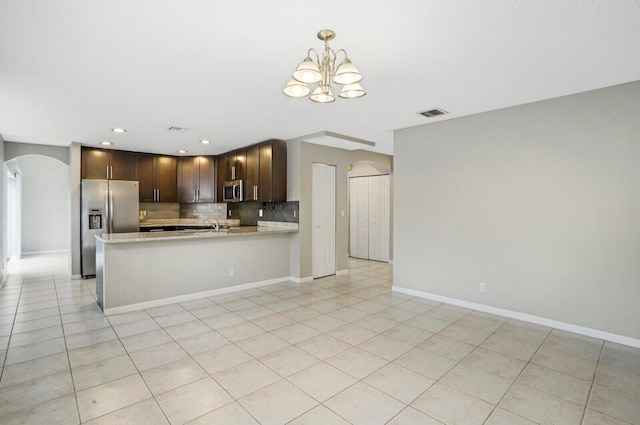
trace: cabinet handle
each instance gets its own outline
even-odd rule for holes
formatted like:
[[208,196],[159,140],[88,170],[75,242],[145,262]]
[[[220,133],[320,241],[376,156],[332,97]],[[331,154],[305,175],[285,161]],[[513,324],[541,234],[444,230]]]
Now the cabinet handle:
[[110,169],[110,178],[113,179],[113,167],[111,164]]
[[106,169],[106,179],[109,179],[109,167],[107,164]]
[[199,197],[199,189],[197,189],[197,201],[198,203],[200,198]]
[[231,179],[234,180],[236,179],[236,167],[234,166],[232,166],[232,172]]
[[157,192],[157,202],[160,202],[160,190],[158,187]]
[[196,191],[194,188],[193,195],[193,201],[196,202]]
[[256,201],[258,200],[258,186],[256,185],[254,185],[254,189],[253,200]]

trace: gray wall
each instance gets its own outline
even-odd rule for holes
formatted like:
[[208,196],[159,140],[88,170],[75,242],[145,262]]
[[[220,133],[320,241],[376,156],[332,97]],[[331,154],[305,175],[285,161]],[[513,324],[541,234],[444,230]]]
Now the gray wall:
[[26,155],[42,155],[56,159],[68,165],[69,161],[68,147],[54,146],[36,144],[20,143],[6,141],[4,149],[5,155],[5,162],[15,158]]
[[[533,315],[640,339],[640,156],[640,81],[575,95],[397,131],[395,135],[395,236],[394,285]],[[479,282],[487,283],[487,293],[479,293]]]
[[71,272],[72,276],[77,277],[81,277],[81,235],[80,212],[81,178],[81,144],[73,142],[68,149],[69,169],[70,216],[70,224],[71,228],[70,235],[71,256],[70,260]]
[[385,155],[361,150],[351,151],[339,149],[298,141],[288,141],[288,200],[300,200],[299,233],[291,240],[295,246],[291,251],[291,276],[304,278],[312,276],[312,229],[311,225],[312,209],[312,167],[313,163],[336,165],[336,263],[338,271],[348,269],[349,223],[348,196],[348,165],[356,162],[363,161],[380,164],[390,170],[392,166],[392,157]]
[[67,250],[69,245],[69,196],[68,167],[65,163],[47,156],[37,155],[24,155],[15,159],[23,173],[22,182],[22,226],[21,237],[22,250],[23,254]]
[[2,166],[0,170],[0,244],[0,285],[6,276],[6,268],[7,264],[6,257],[6,246],[7,242],[6,229],[6,217],[5,196],[5,181],[4,150],[5,142],[0,134],[0,163]]

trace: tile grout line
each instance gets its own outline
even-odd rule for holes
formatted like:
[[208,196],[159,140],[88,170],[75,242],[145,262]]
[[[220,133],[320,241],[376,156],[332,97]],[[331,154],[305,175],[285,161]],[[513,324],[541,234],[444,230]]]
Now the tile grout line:
[[597,375],[599,366],[600,366],[600,362],[603,352],[604,352],[605,342],[603,341],[600,348],[600,352],[598,358],[589,390],[588,396],[583,409],[580,423],[583,424],[585,419],[587,410],[588,410],[589,402],[591,398]]
[[60,324],[62,331],[65,345],[65,349],[69,370],[73,390],[74,400],[75,398],[76,411],[78,419],[78,424],[82,424],[82,419],[80,415],[79,405],[78,400],[75,382],[73,378],[73,369],[70,360],[66,334],[64,325],[62,321],[62,314],[59,301],[57,283],[54,275],[53,279],[54,283],[54,287],[56,294],[56,299],[59,316]]
[[[11,340],[13,336],[13,330],[15,326],[17,314],[18,314],[18,308],[20,304],[20,299],[22,298],[22,294],[24,287],[25,282],[25,278],[22,278],[22,281],[20,285],[20,291],[17,302],[15,307],[13,320],[11,323],[11,328],[7,342],[6,350],[2,364],[2,368],[0,370],[0,387],[2,387],[2,380],[4,376],[4,372],[6,367],[6,363],[9,355],[9,351]],[[7,287],[6,283],[3,289]]]
[[[488,420],[491,415],[499,406],[509,392],[517,382],[520,377],[530,364],[534,364],[531,361],[546,341],[551,335],[553,328],[551,328],[543,340],[538,346],[538,347],[528,360],[527,359],[526,364],[522,369],[516,378],[511,383],[508,388],[495,406],[491,413],[484,423]],[[502,408],[519,417],[523,417],[516,413],[509,410]],[[523,418],[532,422],[537,422],[532,419],[528,418]]]

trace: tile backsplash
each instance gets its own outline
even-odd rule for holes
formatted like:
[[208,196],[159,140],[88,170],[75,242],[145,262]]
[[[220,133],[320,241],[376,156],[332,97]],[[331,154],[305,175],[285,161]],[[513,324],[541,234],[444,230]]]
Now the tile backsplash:
[[193,218],[210,219],[217,218],[222,219],[227,218],[227,211],[226,204],[221,203],[186,204],[155,202],[141,202],[139,205],[139,210],[147,213],[140,216],[146,219],[164,219]]
[[[141,214],[141,219],[176,219],[180,218],[203,219],[238,219],[242,225],[256,225],[258,221],[298,223],[299,201],[291,201],[287,202],[271,203],[252,202],[187,204],[154,202],[150,203],[140,203],[139,208],[141,212],[146,212],[146,215]],[[262,209],[262,216],[259,215]]]
[[140,202],[139,207],[140,212],[146,212],[146,214],[142,214],[140,215],[146,219],[167,219],[180,218],[180,203],[154,202]]
[[203,203],[199,204],[180,204],[179,218],[191,218],[214,219],[214,218],[223,219],[227,218],[227,204],[223,203]]
[[[256,225],[258,220],[262,221],[281,222],[298,223],[299,201],[290,201],[286,202],[268,203],[255,202],[227,203],[228,214],[228,218],[235,219],[239,219],[242,225]],[[260,217],[260,210],[262,210],[262,217]]]

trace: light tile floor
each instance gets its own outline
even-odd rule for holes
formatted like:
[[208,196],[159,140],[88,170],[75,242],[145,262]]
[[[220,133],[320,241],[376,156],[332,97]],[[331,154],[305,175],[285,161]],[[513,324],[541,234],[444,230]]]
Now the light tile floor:
[[640,424],[640,350],[574,334],[391,292],[391,265],[351,259],[349,275],[335,276],[300,284],[288,282],[105,318],[95,302],[94,280],[71,280],[62,265],[52,262],[37,263],[31,259],[13,272],[0,293],[0,422],[4,424],[323,424],[486,424],[490,425],[547,424]]

